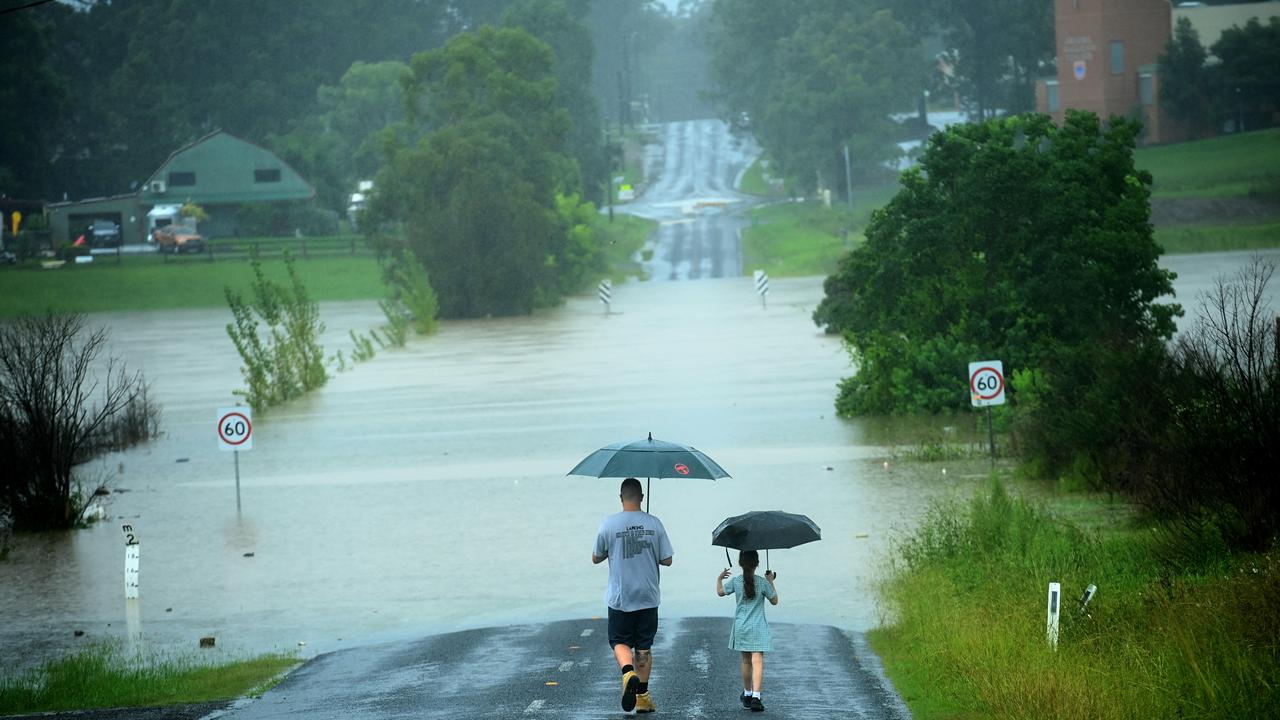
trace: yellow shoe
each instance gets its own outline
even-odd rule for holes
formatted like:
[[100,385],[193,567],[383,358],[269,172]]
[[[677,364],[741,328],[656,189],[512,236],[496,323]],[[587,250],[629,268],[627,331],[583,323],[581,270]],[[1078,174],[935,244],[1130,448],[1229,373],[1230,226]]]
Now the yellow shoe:
[[637,714],[656,713],[656,708],[648,692],[636,695],[635,710]]
[[628,671],[622,675],[622,689],[621,706],[623,711],[630,712],[636,707],[637,697],[637,693],[639,682],[638,675],[633,671]]

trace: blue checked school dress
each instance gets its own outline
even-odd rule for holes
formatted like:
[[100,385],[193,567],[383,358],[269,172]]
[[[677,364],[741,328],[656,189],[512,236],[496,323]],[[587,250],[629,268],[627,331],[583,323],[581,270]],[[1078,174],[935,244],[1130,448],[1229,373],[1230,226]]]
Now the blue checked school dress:
[[731,582],[724,588],[726,595],[733,594],[736,601],[735,614],[728,648],[740,651],[751,652],[767,652],[773,650],[771,635],[765,613],[765,604],[770,599],[776,597],[776,592],[771,584],[763,577],[755,575],[755,597],[751,599],[744,598],[744,578],[740,575],[733,578]]

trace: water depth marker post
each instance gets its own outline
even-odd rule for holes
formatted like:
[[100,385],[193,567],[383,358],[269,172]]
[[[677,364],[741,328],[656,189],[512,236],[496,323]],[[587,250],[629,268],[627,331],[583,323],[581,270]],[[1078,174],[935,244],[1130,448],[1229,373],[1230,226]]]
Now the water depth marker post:
[[241,511],[240,479],[238,455],[241,450],[247,451],[252,449],[252,410],[248,407],[219,408],[217,415],[217,432],[220,450],[234,452],[237,513]]
[[124,586],[126,600],[137,600],[139,596],[140,548],[133,526],[129,524],[122,524],[122,531],[125,536],[125,563]]

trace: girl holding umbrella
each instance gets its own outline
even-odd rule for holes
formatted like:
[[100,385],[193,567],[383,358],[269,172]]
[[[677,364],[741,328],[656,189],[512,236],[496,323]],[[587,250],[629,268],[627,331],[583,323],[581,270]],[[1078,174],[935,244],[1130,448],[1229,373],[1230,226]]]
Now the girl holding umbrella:
[[723,582],[731,576],[731,570],[727,567],[716,577],[716,591],[718,596],[735,595],[736,605],[729,647],[741,652],[741,669],[744,688],[741,700],[743,706],[757,713],[764,710],[761,695],[764,659],[764,653],[773,650],[764,604],[765,599],[777,606],[779,599],[775,586],[776,574],[768,570],[763,578],[755,574],[759,562],[758,551],[744,550],[739,553],[739,563],[743,572],[726,586]]

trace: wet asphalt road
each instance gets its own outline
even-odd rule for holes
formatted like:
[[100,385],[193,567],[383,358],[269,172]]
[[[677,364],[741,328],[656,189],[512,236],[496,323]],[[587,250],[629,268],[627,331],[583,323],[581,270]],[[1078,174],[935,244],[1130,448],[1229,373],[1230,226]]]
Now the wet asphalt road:
[[[626,716],[619,706],[619,674],[604,636],[606,624],[601,618],[455,632],[412,641],[350,649],[322,655],[298,669],[261,698],[217,714],[226,720],[396,718],[618,718]],[[853,718],[873,720],[911,717],[884,679],[878,661],[859,634],[821,625],[773,624],[775,651],[766,655],[764,694],[767,718]],[[649,686],[660,716],[682,718],[738,718],[756,715],[739,706],[740,682],[738,653],[726,648],[730,619],[726,617],[662,620],[654,650],[655,665]]]

